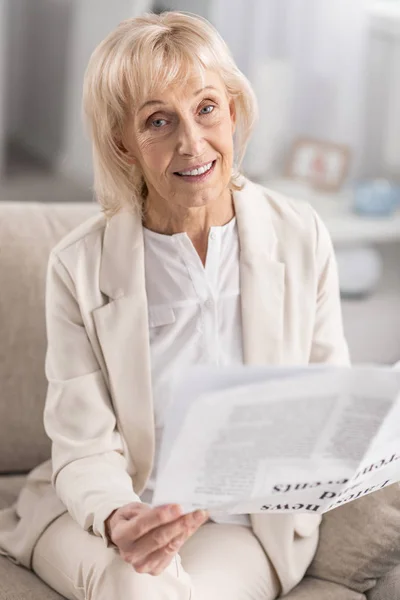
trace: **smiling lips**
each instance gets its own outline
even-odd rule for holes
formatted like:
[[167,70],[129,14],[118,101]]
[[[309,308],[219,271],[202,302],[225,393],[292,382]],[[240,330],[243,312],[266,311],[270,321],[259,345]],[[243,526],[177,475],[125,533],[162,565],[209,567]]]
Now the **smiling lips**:
[[187,170],[183,171],[175,172],[176,175],[187,178],[189,177],[198,178],[206,173],[208,173],[213,167],[216,161],[212,161],[210,162],[202,165],[191,170]]

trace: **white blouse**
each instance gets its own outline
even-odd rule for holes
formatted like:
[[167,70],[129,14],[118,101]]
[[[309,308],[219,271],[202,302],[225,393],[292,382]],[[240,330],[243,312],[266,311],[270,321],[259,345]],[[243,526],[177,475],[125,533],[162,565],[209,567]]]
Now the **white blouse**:
[[[239,241],[235,217],[227,225],[210,228],[206,262],[204,267],[187,233],[164,235],[144,229],[146,288],[148,305],[152,378],[156,439],[155,465],[158,464],[161,439],[166,412],[172,401],[173,381],[179,373],[196,364],[229,365],[243,364],[242,333],[239,270]],[[156,465],[141,499],[151,502],[156,474]],[[218,521],[248,524],[248,516],[218,516]]]

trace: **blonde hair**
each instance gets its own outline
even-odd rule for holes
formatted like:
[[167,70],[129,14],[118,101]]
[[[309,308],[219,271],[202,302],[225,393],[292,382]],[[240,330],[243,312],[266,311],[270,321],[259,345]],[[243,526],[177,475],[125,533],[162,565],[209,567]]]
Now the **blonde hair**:
[[178,12],[166,12],[159,15],[149,14],[124,21],[102,41],[92,54],[85,74],[83,97],[83,109],[92,140],[94,171],[94,190],[105,214],[110,217],[126,206],[141,211],[148,191],[139,167],[128,163],[121,141],[126,120],[133,107],[151,93],[153,88],[161,82],[166,86],[187,80],[187,74],[195,70],[202,76],[207,68],[217,72],[224,83],[229,98],[233,99],[236,111],[235,154],[235,163],[230,184],[232,189],[238,188],[237,181],[239,170],[257,113],[257,105],[254,93],[249,82],[236,65],[224,40],[208,21],[196,15]]

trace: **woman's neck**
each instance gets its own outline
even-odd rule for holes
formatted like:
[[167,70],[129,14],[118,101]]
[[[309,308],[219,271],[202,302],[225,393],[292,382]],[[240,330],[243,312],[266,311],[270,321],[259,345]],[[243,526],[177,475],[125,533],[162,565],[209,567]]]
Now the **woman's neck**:
[[174,205],[163,200],[154,200],[150,198],[147,199],[143,221],[143,225],[147,228],[155,232],[170,235],[185,232],[191,240],[204,265],[205,264],[207,249],[209,231],[211,227],[224,225],[230,221],[234,216],[234,206],[232,196],[230,190],[226,190],[226,193],[211,205],[205,205],[197,207],[185,207]]

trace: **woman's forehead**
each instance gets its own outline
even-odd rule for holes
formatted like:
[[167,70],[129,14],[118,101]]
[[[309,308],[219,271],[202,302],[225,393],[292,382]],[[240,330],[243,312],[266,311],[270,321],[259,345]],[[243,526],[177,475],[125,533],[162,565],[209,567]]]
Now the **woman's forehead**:
[[147,103],[157,100],[164,99],[175,96],[189,98],[197,95],[206,90],[215,91],[220,93],[225,91],[225,87],[223,82],[219,75],[211,71],[205,70],[204,73],[195,74],[187,76],[183,79],[178,77],[174,80],[167,83],[163,82],[155,82],[146,89],[140,100],[140,106]]

